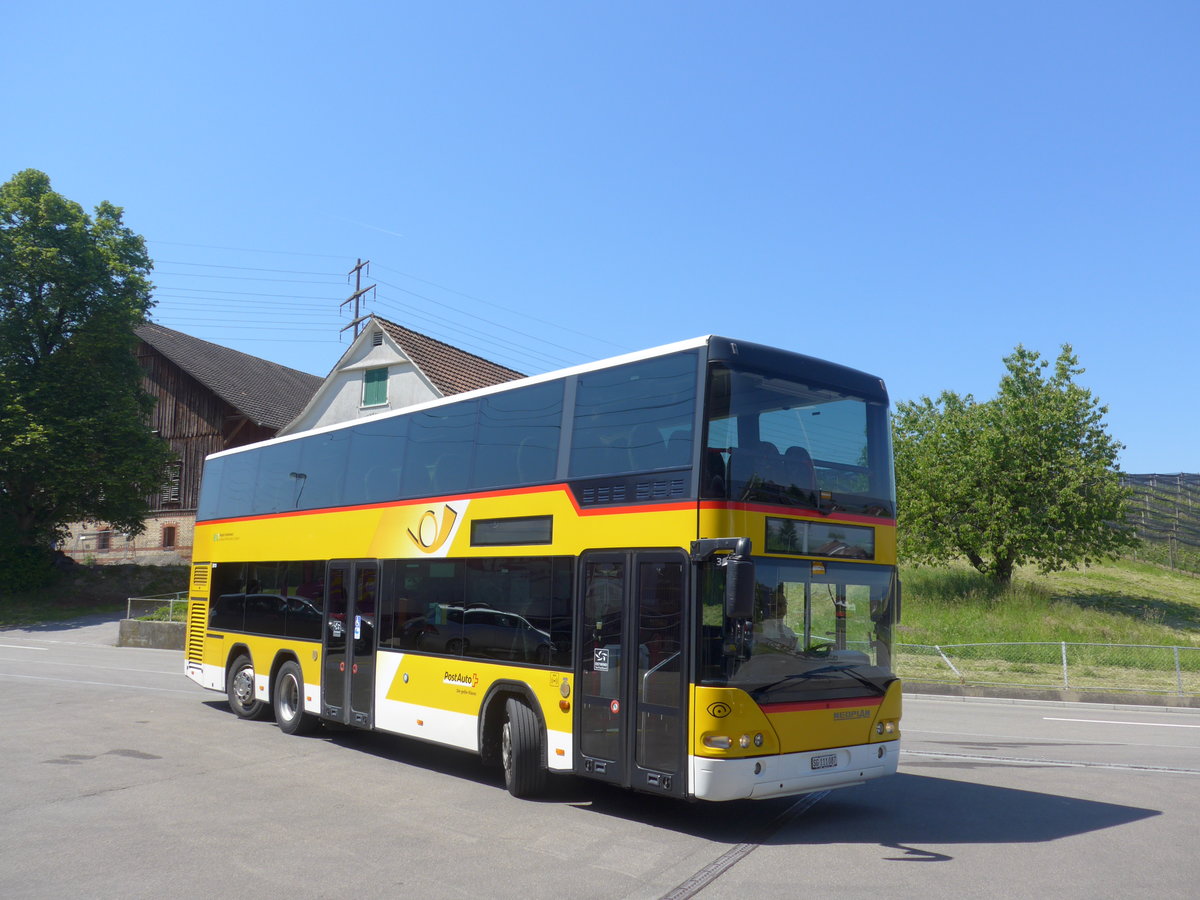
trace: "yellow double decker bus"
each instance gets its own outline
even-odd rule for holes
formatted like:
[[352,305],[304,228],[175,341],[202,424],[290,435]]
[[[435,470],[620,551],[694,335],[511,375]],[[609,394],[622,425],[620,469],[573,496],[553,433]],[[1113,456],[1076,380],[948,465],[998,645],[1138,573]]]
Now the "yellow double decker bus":
[[897,771],[901,687],[891,668],[892,631],[901,605],[895,566],[895,508],[886,389],[876,376],[782,350],[711,335],[213,455],[206,462],[198,509],[185,656],[186,675],[206,688],[226,692],[231,710],[245,719],[273,714],[283,733],[303,734],[326,722],[401,735],[475,752],[501,770],[514,796],[537,795],[551,773],[568,773],[654,794],[708,800],[778,797],[850,785]]

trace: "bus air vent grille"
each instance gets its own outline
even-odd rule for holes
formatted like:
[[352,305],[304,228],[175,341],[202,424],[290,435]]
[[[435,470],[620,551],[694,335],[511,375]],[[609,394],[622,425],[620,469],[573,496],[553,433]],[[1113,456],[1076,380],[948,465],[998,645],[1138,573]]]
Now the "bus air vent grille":
[[682,496],[684,492],[684,483],[682,479],[666,479],[647,482],[640,482],[636,484],[636,501],[642,501],[659,500]]
[[594,487],[583,488],[581,500],[585,504],[591,504],[621,502],[625,500],[626,488],[624,484],[616,484]]
[[204,637],[208,616],[208,605],[206,601],[191,600],[189,604],[187,635],[186,657],[188,661],[199,663],[203,662],[203,651]]
[[193,566],[192,571],[192,583],[193,589],[206,592],[209,583],[210,567],[208,564],[198,564]]

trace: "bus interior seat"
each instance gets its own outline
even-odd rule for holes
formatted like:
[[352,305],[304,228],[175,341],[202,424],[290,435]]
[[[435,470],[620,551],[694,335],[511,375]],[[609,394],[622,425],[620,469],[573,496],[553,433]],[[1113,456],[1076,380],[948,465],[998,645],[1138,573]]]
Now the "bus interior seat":
[[805,448],[798,446],[792,446],[785,452],[783,460],[785,484],[793,485],[802,490],[815,490],[817,486],[815,468],[810,454]]
[[638,471],[662,468],[666,463],[666,446],[658,427],[643,423],[634,426],[629,439],[630,465],[631,470]]
[[540,445],[531,438],[526,437],[521,440],[517,454],[517,466],[519,482],[524,483],[552,480],[555,476],[556,462],[556,450]]
[[447,492],[464,490],[467,486],[468,466],[468,457],[464,454],[451,452],[441,455],[431,468],[431,487],[436,492]]
[[692,444],[690,432],[686,430],[678,430],[671,433],[666,446],[666,467],[680,467],[689,465],[691,457],[691,448]]
[[733,449],[730,462],[730,472],[731,480],[737,483],[749,483],[756,475],[764,482],[778,483],[782,477],[782,457],[775,445],[765,441],[756,441]]
[[362,502],[377,502],[397,499],[400,495],[400,475],[399,470],[386,466],[375,466],[368,469],[363,478]]
[[705,496],[720,497],[727,497],[727,476],[725,456],[720,449],[709,447],[705,451],[702,475],[702,486]]

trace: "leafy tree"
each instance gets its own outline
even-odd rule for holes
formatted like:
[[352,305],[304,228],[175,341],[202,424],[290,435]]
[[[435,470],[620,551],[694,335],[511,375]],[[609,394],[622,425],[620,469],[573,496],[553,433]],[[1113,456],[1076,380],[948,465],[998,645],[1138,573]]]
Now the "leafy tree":
[[1044,573],[1100,560],[1138,544],[1126,521],[1125,507],[1130,492],[1120,484],[1116,457],[1123,446],[1108,434],[1103,419],[1108,409],[1073,379],[1084,372],[1070,346],[1064,344],[1054,366],[1020,345],[1004,361],[1007,369],[996,396],[985,403],[947,391],[937,398],[898,403],[893,422],[896,461],[901,555],[915,562],[942,562],[961,557],[999,584],[1010,583],[1015,566],[1035,563]]
[[161,486],[170,450],[148,428],[152,400],[141,388],[142,373],[133,353],[137,341],[133,331],[151,307],[150,263],[143,239],[122,224],[122,210],[105,201],[90,218],[80,206],[52,190],[48,176],[35,170],[24,170],[0,187],[0,570],[8,573],[0,590],[48,565],[53,544],[64,536],[67,522],[100,520],[132,534],[143,530],[148,497]]

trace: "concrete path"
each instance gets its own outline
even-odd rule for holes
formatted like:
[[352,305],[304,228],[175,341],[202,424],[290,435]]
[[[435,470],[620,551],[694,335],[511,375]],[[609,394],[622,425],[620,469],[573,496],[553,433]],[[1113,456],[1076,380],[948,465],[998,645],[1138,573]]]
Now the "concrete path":
[[71,620],[5,628],[0,628],[0,635],[23,636],[35,639],[62,642],[108,646],[116,646],[119,630],[119,623],[124,614],[118,612],[85,616]]

